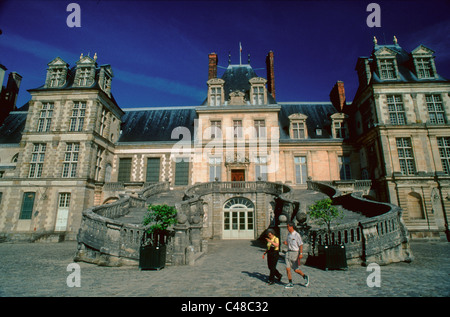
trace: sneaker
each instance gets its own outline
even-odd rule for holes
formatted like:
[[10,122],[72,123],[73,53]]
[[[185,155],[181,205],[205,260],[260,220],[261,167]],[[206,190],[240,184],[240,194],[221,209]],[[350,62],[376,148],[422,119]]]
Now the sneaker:
[[304,285],[306,288],[309,284],[309,278],[305,273],[304,278],[306,282]]
[[276,280],[279,282],[281,282],[282,277],[281,273],[279,277],[276,277]]
[[286,284],[285,289],[288,289],[293,288],[293,283],[289,282],[290,283]]
[[274,281],[268,281],[267,284],[269,285],[273,285],[274,283]]

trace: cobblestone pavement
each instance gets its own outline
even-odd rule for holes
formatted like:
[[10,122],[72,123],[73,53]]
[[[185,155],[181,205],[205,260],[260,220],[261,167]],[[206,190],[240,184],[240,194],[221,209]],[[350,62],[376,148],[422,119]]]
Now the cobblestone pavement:
[[283,275],[282,284],[266,285],[268,271],[266,261],[262,259],[263,247],[250,241],[210,241],[208,254],[199,259],[195,266],[167,267],[158,271],[141,271],[136,267],[101,267],[83,262],[79,262],[81,276],[80,287],[68,287],[66,281],[72,270],[67,271],[68,265],[72,263],[77,242],[67,242],[51,244],[0,244],[0,296],[6,297],[41,296],[45,297],[76,296],[125,296],[138,297],[142,296],[213,297],[259,297],[278,296],[286,297],[349,296],[414,297],[418,296],[437,297],[448,297],[450,293],[450,243],[442,242],[411,242],[412,251],[415,258],[412,263],[397,263],[380,267],[381,287],[368,287],[367,278],[372,272],[361,266],[350,266],[347,271],[325,271],[307,266],[301,266],[310,277],[310,287],[302,287],[303,279],[298,275],[294,275],[294,289],[285,289],[284,285],[287,281],[284,263],[281,259],[277,267]]

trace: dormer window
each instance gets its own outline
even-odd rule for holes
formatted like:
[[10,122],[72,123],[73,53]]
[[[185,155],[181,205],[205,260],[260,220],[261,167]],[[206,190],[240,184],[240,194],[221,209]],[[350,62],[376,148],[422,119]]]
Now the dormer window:
[[349,138],[348,128],[347,121],[348,116],[346,114],[340,113],[336,113],[332,115],[331,114],[332,126],[332,134],[333,138],[338,138],[345,139]]
[[88,68],[80,68],[80,69],[76,71],[79,72],[78,75],[78,85],[81,86],[87,86],[90,81],[90,76],[91,70]]
[[395,79],[397,78],[395,70],[394,59],[381,59],[379,62],[379,71],[381,79]]
[[434,56],[433,58],[434,51],[422,45],[419,46],[411,52],[413,60],[414,65],[416,72],[416,76],[420,79],[425,79],[436,78],[437,74],[434,61]]
[[416,66],[418,78],[434,78],[434,74],[431,63],[430,58],[417,58],[416,61]]
[[289,116],[290,124],[289,132],[291,140],[292,139],[306,139],[308,134],[307,131],[306,122],[307,116],[303,114],[299,113],[297,113]]
[[220,87],[212,87],[210,92],[210,96],[211,106],[218,106],[222,104],[222,97],[221,99],[222,93],[222,88]]
[[49,63],[48,62],[48,66],[45,86],[48,88],[55,88],[62,87],[66,82],[66,80],[68,72],[68,64],[61,59],[62,58],[57,57]]
[[224,104],[224,91],[223,86],[225,82],[224,80],[217,78],[213,78],[207,81],[208,87],[208,105],[213,106],[219,106]]
[[49,86],[50,88],[59,87],[65,82],[63,78],[63,69],[61,68],[59,69],[54,69],[50,75],[50,79]]
[[259,77],[255,77],[250,79],[251,88],[250,91],[250,98],[252,105],[262,105],[267,104],[266,88],[265,85],[267,81],[266,79]]

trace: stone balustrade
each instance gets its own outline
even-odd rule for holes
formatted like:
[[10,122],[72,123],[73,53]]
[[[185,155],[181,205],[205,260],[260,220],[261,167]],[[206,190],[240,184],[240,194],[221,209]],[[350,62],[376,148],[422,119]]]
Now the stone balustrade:
[[[356,192],[344,195],[329,183],[308,181],[308,189],[319,191],[328,195],[336,205],[342,205],[345,209],[365,215],[366,219],[361,221],[348,222],[344,224],[332,227],[331,234],[331,244],[344,244],[346,247],[347,258],[350,264],[368,264],[374,262],[381,264],[387,264],[392,262],[411,261],[413,257],[409,247],[408,233],[401,216],[402,212],[401,208],[392,204],[371,201],[360,196],[361,190],[355,185]],[[316,247],[326,241],[328,234],[316,228],[309,231],[309,238],[313,253],[317,252]],[[368,184],[364,184],[365,189]]]

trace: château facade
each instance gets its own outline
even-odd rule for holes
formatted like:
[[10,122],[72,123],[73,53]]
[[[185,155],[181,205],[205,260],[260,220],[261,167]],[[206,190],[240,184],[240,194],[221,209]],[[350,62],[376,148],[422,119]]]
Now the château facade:
[[[400,47],[394,37],[394,45],[378,45],[375,40],[371,56],[357,59],[356,68],[359,79],[359,88],[352,102],[347,104],[343,82],[338,81],[330,92],[330,102],[276,102],[274,53],[270,51],[266,57],[266,76],[261,78],[249,64],[228,65],[219,79],[217,54],[210,53],[204,103],[196,106],[121,109],[115,100],[110,87],[114,76],[111,65],[98,65],[96,56],[82,56],[72,67],[58,57],[49,63],[44,85],[30,91],[31,99],[25,106],[9,113],[0,129],[0,240],[33,239],[40,236],[63,233],[66,239],[75,239],[80,225],[83,209],[117,200],[119,189],[134,191],[149,183],[170,182],[170,187],[183,188],[196,183],[263,180],[288,184],[294,188],[306,188],[308,180],[331,181],[372,180],[371,198],[399,205],[410,234],[414,237],[444,238],[448,222],[447,212],[450,208],[450,82],[438,75],[432,50],[422,45],[409,53]],[[247,232],[241,238],[252,238],[259,234]],[[259,220],[247,218],[245,224]]]

